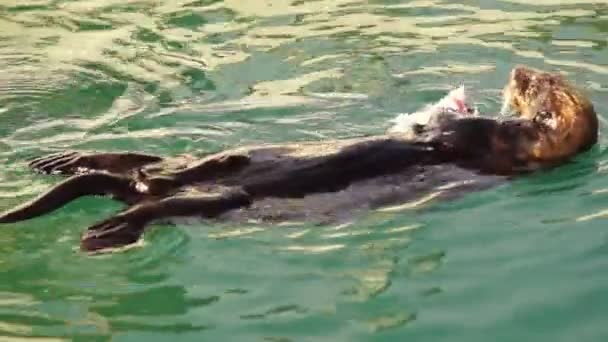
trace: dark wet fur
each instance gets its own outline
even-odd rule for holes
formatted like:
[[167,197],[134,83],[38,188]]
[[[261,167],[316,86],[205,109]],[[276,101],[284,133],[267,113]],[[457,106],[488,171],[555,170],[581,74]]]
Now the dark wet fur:
[[[297,144],[252,146],[213,154],[194,162],[133,153],[108,153],[88,154],[69,152],[50,155],[32,160],[29,166],[40,172],[73,175],[36,199],[0,215],[0,223],[16,222],[46,214],[81,196],[94,195],[107,195],[127,204],[128,208],[113,217],[91,226],[82,238],[81,249],[91,251],[135,243],[150,223],[166,218],[188,216],[222,219],[257,219],[271,221],[312,218],[327,222],[347,215],[359,208],[371,208],[401,203],[449,181],[476,180],[488,187],[503,178],[481,178],[485,175],[511,175],[529,171],[538,167],[527,162],[526,147],[537,139],[539,129],[533,121],[523,120],[500,121],[483,118],[465,118],[451,121],[421,133],[419,139],[409,141],[387,136]],[[416,181],[417,176],[427,177],[425,181]]]

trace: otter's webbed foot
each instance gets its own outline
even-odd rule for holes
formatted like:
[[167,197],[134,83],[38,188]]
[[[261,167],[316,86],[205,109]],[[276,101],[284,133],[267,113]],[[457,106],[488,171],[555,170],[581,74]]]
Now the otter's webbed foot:
[[92,226],[82,235],[80,246],[81,250],[91,252],[100,251],[105,249],[122,247],[136,243],[140,238],[143,233],[146,223],[145,221],[135,219],[127,214],[120,214]]
[[249,194],[239,189],[234,189],[221,194],[204,196],[198,195],[191,196],[183,195],[170,197],[154,202],[150,202],[135,206],[111,218],[94,225],[81,238],[81,249],[85,251],[98,251],[104,249],[120,247],[132,244],[138,241],[144,232],[146,225],[160,219],[174,217],[195,216],[207,218],[211,218],[229,210],[249,206],[252,200]]
[[41,173],[55,173],[76,174],[77,164],[82,164],[82,156],[79,152],[70,151],[68,152],[60,152],[36,158],[27,163],[29,167]]
[[163,161],[161,157],[149,155],[132,153],[100,153],[90,154],[73,151],[67,151],[48,155],[34,159],[29,162],[29,166],[36,171],[46,174],[62,174],[69,175],[89,173],[95,171],[105,171],[113,173],[124,173],[133,169],[141,167],[147,164]]

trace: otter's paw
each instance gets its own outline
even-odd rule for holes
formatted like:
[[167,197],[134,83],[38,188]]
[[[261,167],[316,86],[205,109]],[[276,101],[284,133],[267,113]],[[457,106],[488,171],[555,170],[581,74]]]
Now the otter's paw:
[[88,172],[90,164],[87,156],[77,152],[70,151],[68,152],[63,152],[47,155],[30,161],[28,165],[36,171],[45,174],[83,174]]
[[152,176],[148,175],[145,171],[141,170],[137,170],[135,177],[135,181],[134,186],[136,191],[140,193],[162,196],[170,191],[179,187],[181,183],[173,177],[169,176]]
[[82,235],[81,240],[80,247],[82,251],[91,252],[100,252],[104,250],[122,247],[136,243],[142,235],[144,230],[144,223],[130,219],[125,215],[118,215],[92,226]]

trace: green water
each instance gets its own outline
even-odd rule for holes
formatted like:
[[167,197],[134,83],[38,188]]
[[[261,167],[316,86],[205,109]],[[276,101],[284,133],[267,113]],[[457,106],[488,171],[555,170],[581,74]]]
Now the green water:
[[[416,210],[393,213],[372,213],[345,227],[319,227],[288,225],[280,228],[200,224],[173,227],[158,226],[145,236],[144,246],[102,257],[87,257],[76,250],[81,230],[121,208],[118,204],[99,198],[82,199],[46,217],[0,228],[0,340],[161,341],[608,341],[608,230],[608,193],[606,139],[602,137],[598,148],[561,168],[448,202],[432,202]],[[30,173],[25,159],[57,150],[136,150],[165,155],[215,150],[244,144],[358,136],[385,131],[389,119],[439,98],[454,85],[465,82],[483,113],[498,111],[499,93],[511,68],[519,63],[562,72],[588,90],[600,114],[608,108],[608,6],[604,0],[368,1],[346,0],[138,0],[2,0],[0,10],[0,211],[29,199],[60,179]]]

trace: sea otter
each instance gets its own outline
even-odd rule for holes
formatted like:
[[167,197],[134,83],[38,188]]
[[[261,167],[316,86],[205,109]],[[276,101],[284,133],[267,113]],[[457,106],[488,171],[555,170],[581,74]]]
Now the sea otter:
[[72,176],[34,200],[0,215],[0,224],[29,219],[52,211],[79,197],[87,195],[108,195],[127,204],[127,209],[110,218],[92,226],[81,237],[81,250],[94,251],[131,244],[137,241],[150,223],[167,218],[191,216],[229,220],[256,220],[273,222],[296,219],[328,222],[343,219],[359,209],[379,208],[402,203],[432,190],[436,194],[458,186],[466,189],[487,187],[511,176],[558,165],[595,145],[598,134],[598,124],[593,105],[582,92],[559,75],[519,66],[512,70],[503,92],[505,105],[519,115],[513,118],[499,119],[442,113],[429,124],[418,127],[415,137],[404,138],[394,131],[389,134],[353,139],[244,147],[213,154],[197,159],[186,157],[167,158],[135,153],[90,153],[68,152],[41,157],[30,162],[32,169],[47,173],[59,173]]

